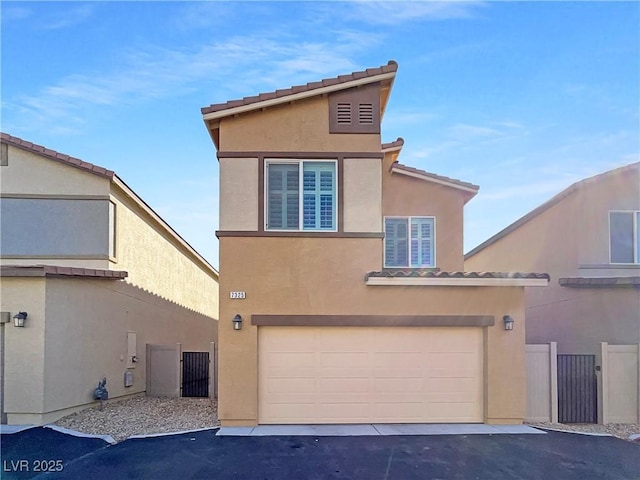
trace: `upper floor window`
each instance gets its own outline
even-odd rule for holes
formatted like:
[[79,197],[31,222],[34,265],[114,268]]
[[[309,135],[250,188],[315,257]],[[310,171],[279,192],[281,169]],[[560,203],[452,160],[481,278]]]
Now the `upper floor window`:
[[428,268],[435,267],[435,219],[431,217],[385,217],[384,267],[397,268]]
[[270,162],[266,163],[267,173],[266,200],[267,208],[267,230],[317,230],[336,231],[336,161],[289,161],[287,162]]
[[640,263],[640,211],[613,211],[609,213],[610,247],[610,262],[613,264],[635,264]]

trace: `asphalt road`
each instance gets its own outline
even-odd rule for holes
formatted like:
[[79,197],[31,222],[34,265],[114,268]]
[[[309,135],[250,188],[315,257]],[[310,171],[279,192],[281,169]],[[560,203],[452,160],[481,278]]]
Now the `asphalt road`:
[[[131,439],[111,446],[101,440],[80,438],[43,428],[35,428],[19,433],[1,436],[2,479],[297,479],[422,479],[476,479],[499,480],[534,479],[557,480],[613,479],[640,480],[640,445],[614,438],[550,432],[546,435],[478,435],[335,437],[216,437],[214,431],[141,439]],[[55,471],[48,473],[34,472],[36,466]]]

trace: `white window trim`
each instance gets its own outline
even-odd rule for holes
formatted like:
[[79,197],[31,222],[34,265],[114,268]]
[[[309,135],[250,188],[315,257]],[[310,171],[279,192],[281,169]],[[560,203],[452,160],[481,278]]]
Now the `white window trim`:
[[[609,210],[608,215],[608,230],[607,235],[609,251],[609,265],[640,265],[640,252],[638,248],[638,240],[637,236],[640,225],[638,225],[638,215],[640,210]],[[634,261],[630,263],[622,263],[612,262],[611,237],[611,213],[632,213],[632,226]]]
[[[299,159],[285,158],[281,159],[277,158],[265,158],[263,175],[264,181],[264,186],[263,190],[264,198],[264,223],[263,227],[264,231],[283,232],[338,232],[339,201],[338,194],[339,190],[338,185],[339,180],[338,175],[338,161],[335,159]],[[304,163],[333,163],[335,166],[335,206],[334,229],[309,229],[305,230],[303,227],[303,219],[304,211],[302,206],[304,187],[304,180],[303,175],[299,173],[299,228],[295,230],[293,229],[280,229],[268,228],[268,194],[268,164],[295,164],[303,166],[298,170],[303,173]]]
[[[391,269],[396,268],[437,268],[437,254],[436,235],[437,229],[435,216],[423,215],[415,215],[413,216],[384,216],[383,220],[383,224],[385,235],[385,240],[383,243],[383,268],[387,268]],[[413,218],[426,219],[433,219],[433,266],[423,267],[411,267],[410,263],[411,255],[410,249],[411,247],[410,231],[411,221]],[[387,266],[386,261],[386,219],[407,219],[408,223],[409,247],[408,261],[409,265],[405,267],[393,266]]]

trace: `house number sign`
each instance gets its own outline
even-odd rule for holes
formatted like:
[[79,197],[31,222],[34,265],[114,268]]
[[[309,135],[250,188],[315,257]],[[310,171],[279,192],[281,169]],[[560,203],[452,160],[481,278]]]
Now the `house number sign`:
[[230,294],[230,298],[233,299],[245,299],[246,297],[246,293],[243,291],[231,291]]

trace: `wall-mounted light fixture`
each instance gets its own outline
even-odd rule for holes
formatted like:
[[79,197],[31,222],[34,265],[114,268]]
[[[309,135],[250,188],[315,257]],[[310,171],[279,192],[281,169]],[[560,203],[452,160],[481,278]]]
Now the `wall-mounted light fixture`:
[[234,330],[241,330],[242,328],[242,317],[238,314],[236,314],[233,319],[233,326]]
[[19,312],[13,316],[14,324],[15,327],[24,327],[24,323],[28,315],[27,312]]
[[514,324],[514,320],[511,316],[507,315],[504,315],[503,317],[504,325],[504,329],[508,331],[513,330]]

